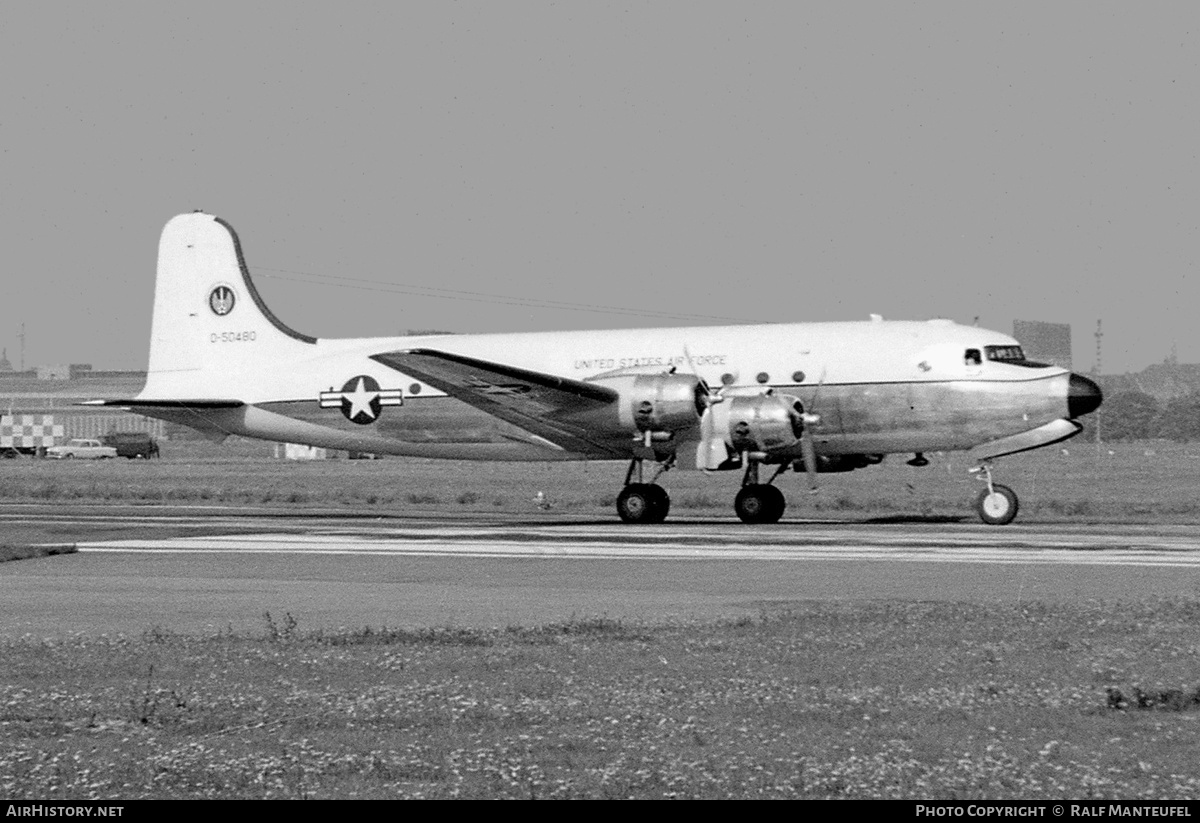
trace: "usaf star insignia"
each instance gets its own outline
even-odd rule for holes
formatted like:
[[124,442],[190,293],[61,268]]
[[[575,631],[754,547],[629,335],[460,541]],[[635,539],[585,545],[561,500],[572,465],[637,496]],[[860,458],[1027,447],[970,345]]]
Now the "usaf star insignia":
[[344,416],[353,423],[364,425],[375,422],[380,415],[382,406],[403,406],[402,389],[382,390],[378,382],[369,375],[359,375],[348,380],[339,391],[328,391],[319,393],[319,403],[321,408],[339,408]]

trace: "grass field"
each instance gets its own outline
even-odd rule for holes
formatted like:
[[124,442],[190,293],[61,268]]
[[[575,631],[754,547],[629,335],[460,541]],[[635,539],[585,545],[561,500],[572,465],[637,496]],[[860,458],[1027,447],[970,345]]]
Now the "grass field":
[[[0,501],[96,501],[118,503],[240,504],[352,508],[367,511],[464,511],[537,512],[534,498],[540,491],[555,511],[611,517],[626,467],[620,463],[473,463],[412,459],[293,461],[271,459],[272,445],[233,438],[227,445],[169,443],[161,460],[56,462],[21,459],[0,461]],[[1013,487],[1022,500],[1018,521],[1200,523],[1200,445],[1154,442],[1096,446],[1082,443],[1019,454],[996,462],[995,481]],[[976,520],[971,503],[982,486],[962,454],[930,455],[931,465],[921,468],[906,466],[901,455],[888,458],[882,465],[844,474],[821,475],[818,494],[810,494],[805,476],[788,473],[776,481],[789,500],[788,516],[846,517],[939,516]],[[713,474],[675,471],[663,477],[675,513],[732,516],[732,501],[741,480],[738,472]]]
[[[465,797],[691,797],[998,799],[1196,799],[1200,792],[1200,604],[1197,598],[1106,603],[811,603],[737,622],[645,624],[585,616],[560,625],[468,630],[454,627],[341,629],[306,625],[304,615],[264,615],[261,632],[178,636],[150,626],[138,637],[29,638],[0,644],[0,796],[10,799]],[[556,510],[608,518],[624,467],[614,464],[504,466],[398,460],[299,463],[265,460],[270,448],[237,442],[228,447],[168,446],[165,460],[98,463],[0,462],[0,500],[207,503],[337,507],[356,511],[539,512],[533,497],[541,490]],[[1200,447],[1155,443],[1043,451],[1000,461],[997,480],[1018,489],[1023,521],[1199,523]],[[975,519],[968,502],[982,484],[968,478],[961,458],[938,457],[922,470],[896,460],[863,472],[825,477],[819,495],[809,497],[803,477],[785,476],[791,516]],[[671,473],[673,512],[728,517],[739,477]]]
[[308,632],[289,615],[267,616],[257,636],[179,637],[150,629],[142,637],[25,641],[3,646],[5,676],[0,691],[0,794],[10,800],[88,798],[531,798],[694,798],[1155,799],[1200,797],[1196,628],[1200,604],[1167,603],[1044,607],[925,604],[820,605],[728,624],[643,626],[596,619],[534,629]]

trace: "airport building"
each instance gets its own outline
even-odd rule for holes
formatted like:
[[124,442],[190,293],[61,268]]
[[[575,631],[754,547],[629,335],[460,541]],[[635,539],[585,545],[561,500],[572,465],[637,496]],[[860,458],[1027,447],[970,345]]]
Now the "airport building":
[[0,364],[0,412],[9,417],[32,416],[42,419],[52,417],[54,426],[62,426],[63,438],[95,438],[118,432],[146,432],[158,439],[189,438],[183,427],[169,426],[163,422],[117,409],[99,409],[81,405],[85,400],[135,396],[144,387],[146,375],[145,371],[96,371],[88,364],[56,364],[39,366],[23,371],[13,370],[5,357]]

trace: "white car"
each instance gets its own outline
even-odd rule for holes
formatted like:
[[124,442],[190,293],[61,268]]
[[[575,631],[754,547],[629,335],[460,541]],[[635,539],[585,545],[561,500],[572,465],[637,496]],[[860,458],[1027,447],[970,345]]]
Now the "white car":
[[99,440],[85,439],[72,439],[63,445],[53,446],[46,449],[46,457],[56,459],[110,459],[118,456],[115,448],[101,444]]

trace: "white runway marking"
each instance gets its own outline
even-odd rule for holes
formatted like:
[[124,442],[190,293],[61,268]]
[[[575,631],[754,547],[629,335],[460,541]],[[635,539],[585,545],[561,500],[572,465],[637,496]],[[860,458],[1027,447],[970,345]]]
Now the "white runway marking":
[[1177,567],[1200,568],[1200,530],[1190,527],[1144,529],[1136,527],[1106,528],[1103,533],[1079,528],[1009,530],[954,527],[945,531],[906,531],[901,527],[811,525],[755,529],[716,523],[713,528],[693,524],[680,527],[637,528],[615,525],[422,526],[399,528],[394,525],[333,527],[327,525],[301,534],[274,533],[79,542],[79,551],[94,552],[430,556],[655,560],[671,559],[842,560],[937,563],[983,563]]

